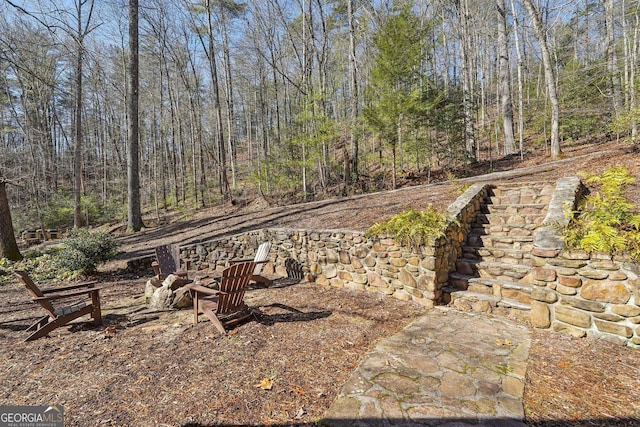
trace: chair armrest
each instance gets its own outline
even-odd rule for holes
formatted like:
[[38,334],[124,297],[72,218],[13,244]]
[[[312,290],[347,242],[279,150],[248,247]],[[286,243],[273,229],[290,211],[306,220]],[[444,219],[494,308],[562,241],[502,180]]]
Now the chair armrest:
[[192,286],[188,286],[189,291],[192,292],[208,295],[215,295],[220,293],[220,291],[200,285],[194,285]]
[[58,293],[62,291],[66,291],[71,290],[82,288],[93,288],[99,282],[97,281],[87,281],[89,282],[84,282],[73,285],[65,286],[63,287],[44,289],[40,291],[44,294],[51,293]]
[[57,300],[62,299],[73,297],[86,294],[98,293],[103,287],[94,287],[92,288],[65,293],[63,294],[53,294],[48,296],[33,298],[32,301],[36,302]]
[[237,263],[253,261],[253,258],[244,258],[240,259],[233,259],[228,261],[230,265],[236,264]]

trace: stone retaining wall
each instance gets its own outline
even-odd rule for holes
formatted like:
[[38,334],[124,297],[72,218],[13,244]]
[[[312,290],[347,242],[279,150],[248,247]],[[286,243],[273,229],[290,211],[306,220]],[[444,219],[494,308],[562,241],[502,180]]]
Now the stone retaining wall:
[[422,248],[418,251],[400,246],[393,239],[383,236],[374,239],[365,237],[364,232],[344,230],[264,229],[187,246],[181,247],[181,258],[189,270],[222,270],[230,258],[253,258],[256,249],[262,241],[271,241],[270,262],[263,271],[285,275],[284,262],[289,256],[302,263],[307,271],[312,274],[317,282],[339,287],[378,292],[403,300],[412,300],[430,308],[441,301],[442,290],[447,284],[449,272],[454,271],[456,258],[460,256],[462,243],[488,190],[488,186],[477,184],[472,186],[449,207],[447,213],[450,218],[444,237],[438,239],[433,245]]
[[532,323],[539,328],[550,328],[556,331],[568,333],[576,337],[591,336],[631,346],[640,346],[640,266],[623,257],[614,257],[607,254],[589,254],[585,252],[564,250],[560,229],[557,224],[564,226],[569,223],[564,212],[568,202],[570,208],[580,198],[584,189],[577,178],[559,180],[544,223],[553,224],[538,230],[532,254],[535,266],[532,271],[534,288],[532,292],[531,317]]
[[[270,261],[262,271],[285,276],[284,261],[290,257],[302,262],[306,272],[311,273],[317,282],[335,286],[382,293],[403,300],[412,300],[428,307],[442,303],[443,289],[448,284],[449,274],[455,270],[456,259],[462,256],[462,245],[489,190],[489,185],[474,184],[446,210],[449,217],[445,236],[418,251],[402,247],[389,237],[368,238],[360,231],[334,230],[264,229],[181,247],[181,258],[189,270],[222,270],[230,259],[254,257],[255,251],[262,241],[271,241]],[[627,259],[600,254],[590,254],[580,251],[565,251],[560,231],[570,222],[564,211],[575,206],[585,190],[578,177],[558,179],[542,228],[538,228],[531,254],[534,266],[532,272],[534,288],[532,292],[531,319],[534,326],[569,333],[575,336],[592,336],[632,346],[640,346],[640,265]],[[129,268],[140,271],[150,265],[151,257],[130,260]]]

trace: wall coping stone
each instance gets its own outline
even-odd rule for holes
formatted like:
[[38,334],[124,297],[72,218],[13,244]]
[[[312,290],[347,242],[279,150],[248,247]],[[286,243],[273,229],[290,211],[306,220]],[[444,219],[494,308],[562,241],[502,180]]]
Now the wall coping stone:
[[562,177],[556,181],[556,187],[549,203],[547,214],[542,223],[544,225],[537,229],[534,242],[534,247],[543,250],[556,250],[560,251],[565,247],[559,229],[564,228],[569,224],[570,219],[566,214],[567,209],[575,210],[578,201],[586,189],[583,185],[578,177]]

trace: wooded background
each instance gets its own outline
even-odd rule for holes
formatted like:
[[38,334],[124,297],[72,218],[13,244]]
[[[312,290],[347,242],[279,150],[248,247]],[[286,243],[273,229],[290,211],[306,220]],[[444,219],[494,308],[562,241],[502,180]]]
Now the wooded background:
[[[558,157],[563,143],[592,135],[636,138],[638,117],[636,88],[640,26],[640,2],[625,0],[428,0],[403,1],[331,0],[139,0],[139,171],[142,211],[159,217],[168,209],[189,209],[261,195],[274,200],[303,201],[329,194],[347,194],[395,187],[399,174],[452,170],[469,163],[505,155],[524,156],[529,149],[546,148],[552,158]],[[128,77],[130,60],[128,0],[0,0],[0,179],[18,185],[7,187],[15,229],[73,226],[74,209],[81,214],[75,225],[127,220]]]

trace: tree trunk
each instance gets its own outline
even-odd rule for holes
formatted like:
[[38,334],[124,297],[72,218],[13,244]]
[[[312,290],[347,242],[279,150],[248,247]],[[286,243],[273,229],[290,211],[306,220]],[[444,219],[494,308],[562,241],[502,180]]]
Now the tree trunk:
[[82,3],[79,2],[77,12],[77,51],[75,71],[76,75],[75,88],[75,114],[74,118],[75,122],[74,135],[75,139],[74,154],[74,182],[73,189],[74,211],[74,228],[82,227],[81,202],[82,174],[83,173],[82,160],[82,144],[83,140],[82,129],[82,111],[83,103],[82,99],[83,87],[82,88],[83,80],[83,55],[84,51],[82,31],[81,7]]
[[347,0],[349,35],[349,74],[350,96],[350,135],[351,147],[349,157],[345,163],[345,179],[348,182],[357,182],[358,178],[358,158],[359,152],[358,141],[355,129],[358,116],[358,110],[359,104],[358,95],[357,66],[355,40],[355,20],[353,7],[354,0]]
[[11,261],[18,261],[23,258],[20,252],[16,242],[9,205],[6,189],[6,182],[0,178],[0,258],[6,258]]
[[129,42],[130,58],[128,70],[129,78],[128,93],[128,107],[129,111],[128,120],[128,154],[127,158],[128,206],[128,230],[136,232],[141,230],[142,226],[142,221],[140,197],[139,166],[139,122],[138,118],[139,60],[138,27],[138,0],[129,0]]
[[465,146],[467,158],[470,162],[476,162],[476,144],[474,132],[473,93],[474,79],[472,74],[470,55],[470,39],[468,19],[468,5],[467,0],[456,0],[460,35],[460,46],[462,83],[463,89],[463,104],[465,127]]
[[553,160],[558,159],[561,154],[559,136],[559,105],[557,95],[556,84],[550,55],[545,34],[539,12],[535,7],[531,0],[522,0],[532,20],[534,27],[537,40],[540,46],[543,62],[544,71],[549,101],[551,106],[551,156]]
[[510,68],[508,52],[507,29],[507,16],[505,0],[496,0],[496,5],[499,17],[498,32],[499,66],[499,72],[501,104],[503,119],[504,142],[505,154],[512,154],[515,150],[515,144],[513,128],[513,118],[512,89],[510,75]]
[[523,158],[524,154],[523,142],[524,138],[523,134],[524,130],[524,115],[523,76],[523,66],[524,62],[519,38],[519,18],[515,6],[514,0],[511,0],[511,7],[513,16],[514,34],[514,39],[517,57],[518,59],[517,71],[518,91],[518,126],[519,148],[521,160]]
[[602,0],[605,11],[606,45],[607,68],[609,73],[609,92],[612,102],[612,106],[615,120],[621,113],[623,106],[621,87],[620,75],[617,62],[617,58],[615,42],[614,17],[614,4],[613,0]]
[[213,93],[214,110],[216,119],[216,128],[218,143],[218,181],[221,194],[224,202],[232,202],[231,194],[227,174],[226,147],[225,149],[223,122],[222,111],[220,99],[218,73],[214,47],[212,14],[213,14],[211,2],[207,0],[208,44],[208,55],[211,77],[211,82]]

